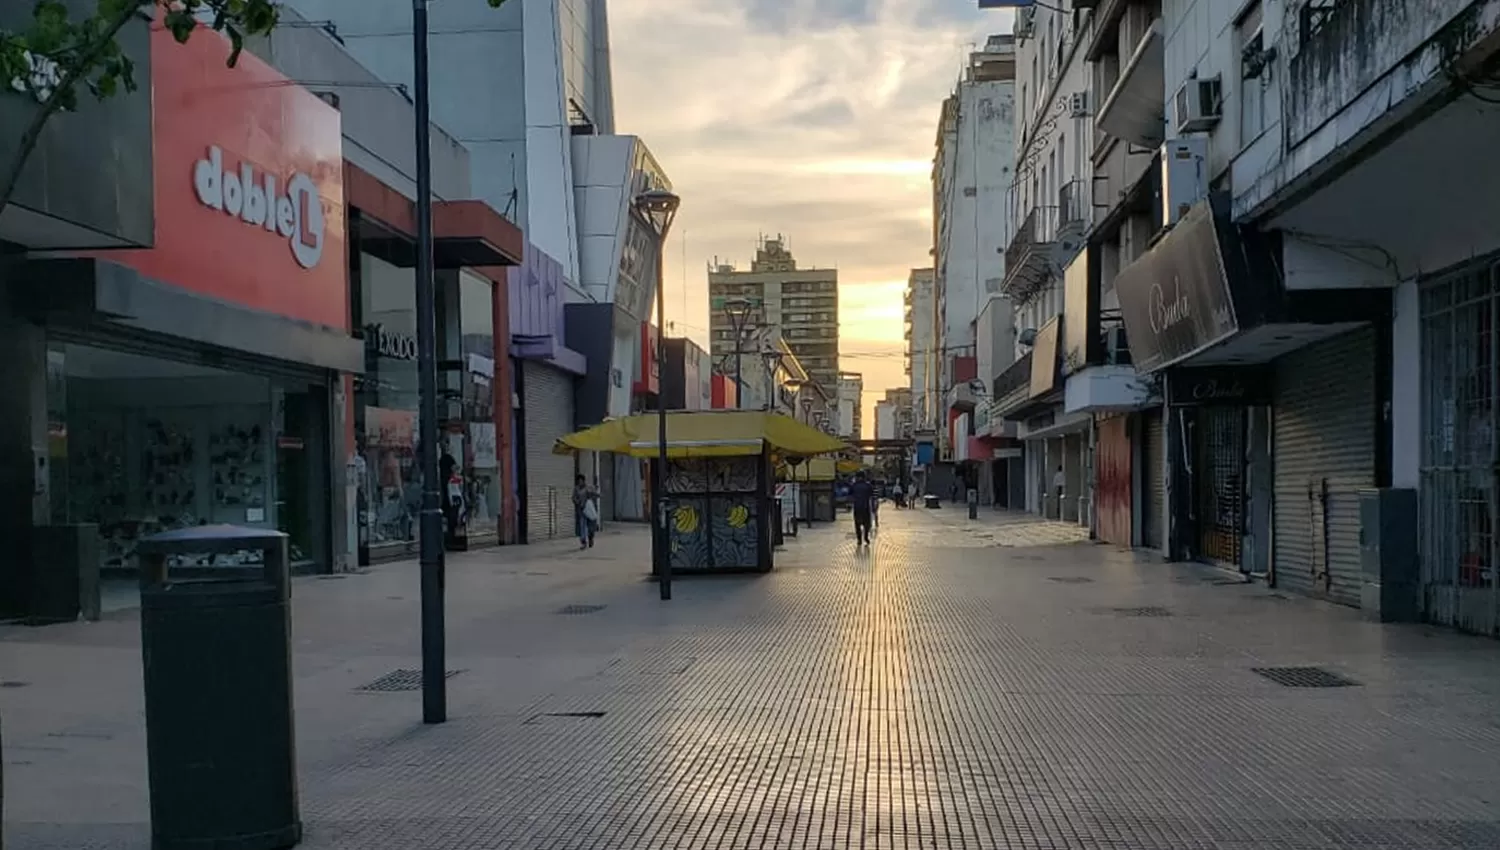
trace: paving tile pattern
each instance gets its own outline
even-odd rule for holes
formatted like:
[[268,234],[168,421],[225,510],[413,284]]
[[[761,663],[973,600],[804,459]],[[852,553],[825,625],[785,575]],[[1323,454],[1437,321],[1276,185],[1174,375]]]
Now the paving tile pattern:
[[[1500,645],[1436,630],[1363,624],[1353,612],[1224,580],[1224,573],[1080,542],[1072,526],[947,510],[885,511],[872,548],[858,549],[847,526],[818,526],[788,544],[771,575],[681,579],[669,604],[643,579],[645,539],[637,533],[610,539],[610,558],[517,561],[519,549],[456,558],[450,576],[450,666],[451,722],[437,727],[417,725],[418,695],[356,693],[355,688],[393,669],[415,667],[415,576],[398,568],[297,589],[299,747],[308,847],[572,850],[656,848],[992,848],[1006,850],[1488,850],[1500,845]],[[0,632],[0,670],[28,687],[0,690],[6,722],[9,850],[147,848],[135,646],[125,622],[36,633]],[[1253,671],[1270,667],[1318,667],[1360,683],[1355,688],[1285,688]],[[556,616],[566,606],[602,606],[586,616]],[[95,684],[55,673],[62,663]]]

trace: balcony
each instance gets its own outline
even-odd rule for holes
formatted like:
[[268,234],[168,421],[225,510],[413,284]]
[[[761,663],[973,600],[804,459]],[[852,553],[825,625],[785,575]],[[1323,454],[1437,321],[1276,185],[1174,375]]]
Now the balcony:
[[1030,394],[1030,382],[1033,356],[1032,352],[1027,352],[1010,366],[995,379],[992,397],[995,399],[992,417],[1003,418],[1011,412],[1028,403]]
[[1137,375],[1132,363],[1126,339],[1123,321],[1118,311],[1109,311],[1101,316],[1098,331],[1100,338],[1099,354],[1086,366],[1067,377],[1064,389],[1064,412],[1068,414],[1123,412],[1140,410],[1160,403],[1154,380]]
[[1061,211],[1055,206],[1038,206],[1031,210],[1018,228],[1005,252],[1006,274],[1001,286],[1001,294],[1008,296],[1017,304],[1023,304],[1057,277],[1060,267],[1054,254],[1054,244],[1057,237]]

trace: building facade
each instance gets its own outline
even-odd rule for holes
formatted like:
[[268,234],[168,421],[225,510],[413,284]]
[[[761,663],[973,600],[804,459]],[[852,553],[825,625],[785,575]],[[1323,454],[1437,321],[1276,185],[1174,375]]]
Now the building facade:
[[936,454],[936,435],[938,408],[938,330],[935,272],[932,268],[911,269],[904,297],[904,367],[909,380],[912,451],[907,462],[913,473],[919,473],[934,461]]
[[[357,474],[346,500],[358,563],[411,556],[417,551],[417,435],[414,115],[409,101],[361,65],[332,34],[320,27],[304,26],[294,10],[285,9],[281,25],[268,37],[252,40],[247,48],[293,80],[319,80],[310,91],[338,109],[342,127],[351,321],[354,334],[365,341],[365,370],[350,380],[354,434],[350,460]],[[448,547],[465,548],[516,541],[517,471],[510,454],[515,434],[508,398],[511,391],[506,268],[522,260],[520,229],[486,204],[471,200],[469,151],[437,126],[431,127],[436,248],[440,376],[446,393],[439,412],[445,462],[447,503]],[[453,239],[455,227],[482,236],[463,248]]]
[[[1016,114],[1017,46],[1013,36],[997,35],[989,37],[983,50],[972,53],[963,76],[941,107],[932,176],[933,183],[935,334],[939,353],[936,404],[941,410],[937,417],[944,424],[967,413],[966,426],[971,428],[975,404],[974,389],[945,367],[956,356],[974,357],[976,348],[976,321],[989,298],[1001,290],[1006,270],[1005,239],[1013,209],[1010,199],[1013,184]],[[952,462],[970,433],[955,437],[951,428],[938,427],[938,461]]]
[[[762,238],[750,269],[742,270],[716,260],[709,269],[711,352],[716,358],[732,358],[736,350],[733,321],[724,306],[737,298],[749,301],[748,327],[767,330],[782,337],[812,379],[832,395],[837,385],[839,372],[838,275],[837,269],[801,268],[783,238]],[[739,340],[739,350],[747,350],[744,340]]]
[[840,372],[837,379],[836,396],[835,435],[845,439],[860,439],[863,434],[863,377],[860,373]]
[[[1360,608],[1372,619],[1419,619],[1492,635],[1500,633],[1500,608],[1494,592],[1496,492],[1493,393],[1497,364],[1489,329],[1500,299],[1500,249],[1490,197],[1500,169],[1475,139],[1491,137],[1500,112],[1482,93],[1500,72],[1500,2],[1361,0],[1333,5],[1298,2],[1230,4],[1117,0],[1071,16],[1093,74],[1089,98],[1094,201],[1084,252],[1066,267],[1059,343],[1039,332],[1030,353],[1034,381],[1011,380],[1002,389],[1033,398],[1037,384],[1064,387],[1064,409],[1093,409],[1089,518],[1099,538],[1229,567],[1289,590]],[[1047,9],[1020,11],[1017,34],[1045,40]],[[1416,557],[1383,558],[1387,550],[1412,552]]]
[[[351,412],[347,377],[365,371],[365,345],[351,326],[340,112],[251,54],[227,69],[228,42],[209,32],[178,46],[166,31],[143,28],[126,39],[150,74],[148,96],[124,100],[117,127],[123,148],[151,141],[131,168],[150,176],[151,189],[105,190],[112,199],[149,202],[143,215],[157,224],[142,248],[131,231],[93,217],[102,251],[7,262],[4,282],[8,386],[4,423],[10,541],[16,553],[0,571],[0,616],[46,623],[100,612],[100,577],[135,588],[137,541],[158,531],[220,522],[286,531],[294,570],[323,573],[348,567],[352,550],[344,498]],[[89,186],[30,186],[20,196],[36,242],[66,239],[78,221],[69,203]],[[41,162],[63,163],[71,151],[44,140]],[[176,103],[172,110],[153,110],[152,103]],[[74,181],[90,173],[81,161]]]

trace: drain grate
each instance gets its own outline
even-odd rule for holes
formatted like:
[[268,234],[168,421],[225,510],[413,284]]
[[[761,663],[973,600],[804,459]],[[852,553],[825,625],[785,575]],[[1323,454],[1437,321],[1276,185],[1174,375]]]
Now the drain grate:
[[547,712],[535,714],[527,718],[522,725],[534,725],[546,719],[602,719],[607,713],[603,711],[574,711],[570,712]]
[[574,604],[562,607],[556,611],[557,614],[566,615],[582,615],[595,613],[604,609],[607,606],[592,604]]
[[[422,671],[418,669],[397,669],[355,689],[356,691],[375,692],[395,692],[420,690],[422,686]],[[457,670],[447,670],[444,678],[450,679],[463,671]]]
[[1092,609],[1093,613],[1111,615],[1119,617],[1156,618],[1173,617],[1173,612],[1168,608],[1156,606],[1142,606],[1140,607],[1116,607]]
[[1090,578],[1078,576],[1062,576],[1058,577],[1049,577],[1048,580],[1054,582],[1064,584],[1081,584],[1092,583],[1094,580]]
[[1360,683],[1319,667],[1293,667],[1252,668],[1252,672],[1284,687],[1295,688],[1331,688],[1359,686]]
[[27,687],[30,683],[22,681],[9,680],[5,681],[0,681],[0,688],[9,689],[17,689]]

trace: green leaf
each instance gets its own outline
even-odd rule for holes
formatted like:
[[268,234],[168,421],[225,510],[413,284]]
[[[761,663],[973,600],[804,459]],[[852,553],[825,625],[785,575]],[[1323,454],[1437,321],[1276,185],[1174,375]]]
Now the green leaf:
[[179,6],[170,10],[166,16],[165,24],[179,44],[184,43],[190,38],[197,25],[197,21],[191,10],[185,6]]

